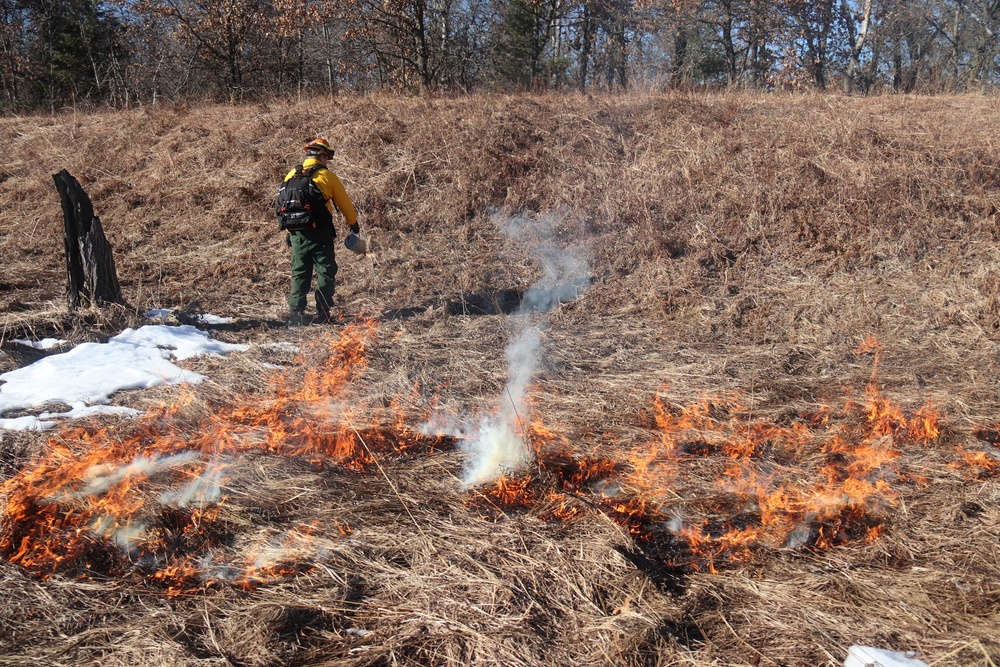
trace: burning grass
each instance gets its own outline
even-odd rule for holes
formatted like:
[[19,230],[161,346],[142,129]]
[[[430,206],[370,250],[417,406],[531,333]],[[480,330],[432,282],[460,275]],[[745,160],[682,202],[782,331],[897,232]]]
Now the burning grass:
[[938,447],[941,433],[940,419],[934,407],[924,406],[909,417],[880,393],[877,379],[880,345],[869,339],[858,354],[872,352],[872,376],[866,388],[864,404],[849,402],[840,410],[829,408],[787,417],[784,425],[751,416],[734,398],[714,398],[675,409],[657,397],[651,415],[656,425],[656,438],[635,448],[626,460],[569,457],[569,443],[537,423],[525,436],[536,446],[536,471],[516,478],[503,478],[472,501],[488,517],[499,519],[507,511],[531,511],[546,519],[574,520],[591,510],[599,511],[627,530],[647,552],[645,557],[666,571],[710,571],[728,564],[759,561],[777,549],[824,551],[836,546],[878,540],[900,499],[893,485],[927,485],[924,475],[900,469],[901,448]]
[[[675,608],[668,626],[630,612],[635,595],[668,607],[670,598],[684,599],[699,576],[773,566],[794,553],[821,559],[826,552],[879,543],[894,525],[903,496],[918,497],[930,481],[911,467],[922,451],[948,447],[942,416],[928,405],[907,414],[881,393],[877,374],[882,347],[868,339],[855,353],[870,360],[871,373],[861,401],[784,416],[780,422],[756,416],[733,395],[711,397],[682,407],[668,402],[662,391],[639,419],[648,427],[646,440],[630,448],[606,433],[607,456],[579,456],[569,438],[537,416],[521,434],[534,451],[531,471],[463,491],[451,438],[422,436],[413,425],[421,416],[401,410],[405,397],[378,407],[358,405],[354,390],[362,380],[374,344],[375,322],[348,326],[298,359],[304,370],[275,372],[263,390],[201,404],[195,391],[123,428],[84,427],[62,430],[48,440],[47,453],[4,483],[5,511],[0,546],[5,559],[44,581],[131,582],[139,596],[161,591],[168,599],[204,598],[214,603],[259,594],[259,601],[228,615],[217,630],[229,653],[266,664],[342,653],[434,661],[440,651],[464,661],[487,653],[513,660],[519,650],[499,639],[514,613],[522,642],[562,636],[552,626],[563,613],[621,618],[612,634],[628,631],[632,658],[657,655],[671,645],[697,650],[708,641],[693,609]],[[525,567],[541,579],[523,591],[516,574],[511,600],[474,603],[493,622],[480,632],[472,620],[436,621],[406,642],[383,634],[387,623],[406,636],[413,601],[395,597],[392,614],[362,621],[373,593],[369,579],[346,574],[369,560],[395,574],[454,558],[453,548],[437,545],[435,536],[462,530],[479,534],[486,521],[523,543],[524,555],[495,553],[495,538],[465,536],[471,543],[486,539],[456,583],[465,593],[447,603],[465,609],[481,558],[491,576]],[[606,552],[600,559],[616,576],[591,585],[596,607],[581,611],[577,592],[558,604],[551,596],[594,563],[577,562],[583,569],[569,580],[547,580],[526,539],[556,548],[566,537],[565,526],[581,539],[597,527]],[[287,588],[307,588],[332,575],[342,590],[337,612],[302,602],[266,602]],[[443,507],[421,507],[404,485],[442,472],[452,479]],[[389,502],[402,510],[399,523],[372,553],[371,529],[386,530],[385,517],[364,508]],[[639,570],[657,593],[623,582],[622,567]],[[357,484],[382,487],[382,493],[360,502]],[[416,543],[407,548],[384,541],[393,531]],[[347,553],[351,564],[340,576],[333,569]],[[454,512],[464,504],[472,513],[455,523]],[[958,470],[962,456],[955,451],[948,465]],[[383,582],[379,596],[400,594]],[[974,517],[983,508],[969,503],[966,514]],[[424,572],[421,583],[446,575]]]
[[[363,383],[368,357],[379,350],[372,322],[348,328],[298,358],[304,370],[276,372],[266,388],[217,403],[191,393],[123,428],[68,428],[51,437],[43,456],[4,483],[5,513],[0,545],[7,562],[56,587],[77,581],[106,595],[126,582],[136,600],[163,594],[181,616],[201,599],[215,611],[185,631],[159,625],[168,652],[219,654],[250,664],[313,664],[327,660],[435,662],[439,659],[538,664],[539,643],[552,642],[562,660],[584,658],[566,641],[567,623],[599,646],[617,645],[634,665],[672,655],[699,655],[711,650],[717,620],[731,633],[739,633],[705,596],[743,586],[732,573],[777,571],[798,561],[833,564],[846,553],[872,551],[870,568],[922,561],[896,553],[908,529],[900,507],[922,501],[932,483],[926,474],[977,474],[964,466],[943,417],[928,405],[906,412],[882,394],[877,374],[883,349],[871,339],[855,352],[872,370],[861,400],[782,416],[779,421],[756,415],[732,393],[677,406],[660,390],[649,409],[637,416],[647,436],[632,447],[609,431],[602,438],[607,455],[579,455],[569,435],[545,425],[538,406],[523,436],[535,452],[531,471],[469,490],[457,478],[461,459],[450,438],[422,436],[413,425],[427,416],[401,409],[414,395],[374,406],[356,404],[355,387]],[[759,650],[777,651],[780,644],[758,638],[752,625],[742,627]],[[979,520],[985,507],[967,501],[963,520]],[[994,595],[985,580],[977,579],[979,605]],[[20,655],[44,659],[45,651],[21,649]],[[929,467],[922,455],[934,451],[941,461]]]
[[[425,438],[402,423],[378,426],[386,415],[368,414],[373,421],[358,429],[349,383],[364,371],[364,349],[374,333],[371,322],[345,328],[336,338],[329,338],[321,366],[310,367],[294,381],[284,373],[274,373],[262,394],[230,397],[231,403],[205,405],[198,415],[189,410],[194,393],[151,412],[123,432],[95,426],[63,430],[49,440],[45,455],[3,483],[0,492],[6,500],[0,543],[0,553],[9,561],[45,577],[57,572],[71,576],[117,576],[133,568],[147,581],[164,586],[169,595],[178,595],[226,580],[244,588],[297,572],[303,566],[298,556],[317,526],[292,525],[283,537],[269,536],[267,545],[229,549],[243,530],[234,523],[222,498],[231,483],[231,467],[249,452],[301,459],[315,466],[331,465],[362,471],[376,466],[377,457],[400,454],[416,449],[425,453],[441,446],[441,438]],[[350,523],[335,521],[334,526],[343,536],[350,533]]]
[[[936,665],[989,666],[1000,661],[1000,604],[997,359],[997,106],[987,97],[881,98],[673,94],[621,98],[481,96],[458,99],[347,98],[270,106],[139,109],[124,113],[0,119],[0,134],[11,143],[0,172],[2,372],[24,362],[9,338],[49,336],[90,341],[142,320],[130,310],[68,317],[62,310],[59,206],[48,175],[65,167],[88,188],[113,245],[126,296],[136,309],[174,307],[181,317],[207,311],[237,319],[214,335],[260,345],[223,363],[188,361],[211,380],[188,393],[125,394],[115,400],[149,408],[137,422],[97,421],[50,436],[0,434],[3,487],[0,664],[161,665],[609,664],[644,665],[840,665],[853,642],[919,652]],[[336,305],[350,322],[361,311],[377,317],[324,336],[281,328],[288,263],[267,206],[275,184],[313,134],[329,134],[338,145],[337,171],[358,203],[377,261],[342,254]],[[533,258],[539,239],[504,235],[510,220],[546,221],[554,238],[588,256],[589,272],[531,343],[542,359],[531,382],[531,417],[519,433],[534,455],[531,465],[493,485],[464,486],[464,449],[418,429],[431,411],[489,415],[509,378],[503,350],[518,334],[513,311],[548,267]],[[274,342],[299,344],[303,354],[262,352]]]

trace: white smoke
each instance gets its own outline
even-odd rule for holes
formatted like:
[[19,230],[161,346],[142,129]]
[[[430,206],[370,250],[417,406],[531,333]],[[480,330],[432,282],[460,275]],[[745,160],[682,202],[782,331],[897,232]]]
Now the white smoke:
[[468,453],[461,479],[467,485],[472,486],[492,480],[503,474],[524,469],[530,464],[533,456],[525,438],[530,417],[526,391],[541,361],[542,332],[548,325],[552,308],[581,294],[589,284],[589,262],[584,244],[575,239],[573,244],[561,242],[556,233],[557,225],[565,221],[566,215],[559,214],[535,219],[519,217],[495,220],[511,239],[529,246],[542,271],[542,276],[525,291],[518,312],[511,317],[516,333],[504,352],[508,368],[508,381],[493,413],[478,420],[478,424],[461,439],[460,446]]
[[161,504],[182,508],[191,506],[204,507],[218,501],[222,494],[222,485],[228,463],[219,457],[215,457],[208,463],[204,472],[180,489],[164,491],[159,498]]
[[461,422],[460,418],[439,412],[435,412],[426,422],[420,425],[419,429],[422,435],[434,437],[446,436],[460,439],[464,439],[468,429],[466,425]]
[[460,441],[461,447],[469,453],[463,471],[462,480],[466,485],[473,486],[491,480],[506,472],[521,470],[531,462],[531,454],[525,439],[526,423],[528,408],[526,401],[526,390],[539,360],[540,330],[529,325],[505,349],[505,356],[508,366],[508,381],[503,394],[499,399],[497,413],[481,418],[477,427]]
[[[109,462],[91,466],[84,475],[85,484],[80,490],[65,494],[67,498],[93,497],[104,493],[119,483],[132,479],[146,478],[165,471],[172,471],[186,466],[199,459],[199,454],[192,450],[164,457],[135,457],[129,464],[117,466]],[[204,505],[216,501],[221,494],[220,487],[226,464],[214,459],[206,468],[205,472],[181,489],[163,492],[159,499],[162,504],[184,507],[191,505]],[[123,518],[107,513],[95,516],[89,526],[91,532],[118,545],[123,549],[131,552],[146,536],[147,525],[141,522]]]
[[85,486],[77,492],[66,494],[70,498],[80,498],[97,495],[103,493],[113,486],[128,478],[140,478],[150,476],[158,472],[171,469],[185,465],[198,457],[198,453],[189,451],[165,457],[136,457],[128,465],[117,467],[110,463],[101,464],[93,466],[86,472],[84,478],[86,482]]
[[121,524],[119,518],[113,515],[103,514],[94,517],[89,527],[92,532],[115,543],[123,549],[129,551],[144,537],[146,526],[140,522]]
[[785,541],[785,547],[789,549],[796,550],[806,545],[813,534],[812,525],[815,515],[811,514],[803,521],[799,522],[793,530],[788,535]]
[[[574,299],[583,293],[590,284],[590,267],[589,254],[579,238],[571,239],[560,238],[557,232],[557,224],[563,221],[564,215],[556,215],[533,220],[522,217],[511,218],[501,225],[508,237],[516,241],[520,241],[531,247],[533,256],[539,264],[543,274],[522,296],[519,314],[546,313],[559,304]],[[548,317],[542,324],[547,325]]]

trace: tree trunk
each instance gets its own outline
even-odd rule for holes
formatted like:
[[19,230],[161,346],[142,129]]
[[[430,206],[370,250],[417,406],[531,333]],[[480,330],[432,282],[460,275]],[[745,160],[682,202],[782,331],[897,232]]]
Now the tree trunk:
[[56,187],[60,195],[64,218],[65,244],[68,278],[67,298],[70,309],[75,309],[83,305],[102,305],[112,303],[122,303],[121,293],[112,253],[112,249],[104,234],[100,219],[95,215],[91,201],[76,179],[66,170],[53,175]]
[[334,61],[331,55],[333,48],[330,35],[329,25],[324,21],[323,28],[324,51],[326,55],[325,66],[328,89],[328,94],[332,97],[336,94],[334,65]]
[[585,0],[583,7],[580,31],[581,41],[581,50],[579,60],[579,88],[582,93],[587,87],[590,60],[593,44],[593,25],[592,11],[590,2]]
[[860,86],[859,76],[860,70],[860,55],[864,47],[869,31],[873,0],[864,0],[862,11],[860,27],[855,28],[855,18],[847,0],[841,0],[843,18],[848,28],[849,61],[843,84],[844,92],[849,93],[857,91]]
[[688,42],[686,27],[680,24],[676,29],[674,41],[674,52],[670,67],[670,83],[672,88],[678,88],[682,83],[684,76]]
[[721,21],[723,47],[726,59],[727,67],[727,85],[731,87],[735,85],[737,80],[737,71],[736,52],[733,37],[733,15],[731,2],[723,2],[722,5],[726,11]]

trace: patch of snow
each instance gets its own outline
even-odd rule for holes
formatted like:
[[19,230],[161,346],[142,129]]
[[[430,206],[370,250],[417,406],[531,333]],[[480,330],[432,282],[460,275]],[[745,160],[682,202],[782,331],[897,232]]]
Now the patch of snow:
[[88,406],[81,402],[73,405],[71,410],[62,413],[44,412],[39,415],[39,419],[52,419],[56,418],[65,419],[76,419],[101,414],[115,415],[126,417],[135,417],[140,416],[141,412],[133,408],[122,406],[112,406],[104,405]]
[[234,322],[234,318],[228,317],[223,317],[211,314],[199,314],[195,317],[198,321],[207,324],[226,324]]
[[173,314],[173,309],[152,309],[146,312],[146,317],[152,320],[162,320],[168,317]]
[[67,343],[68,341],[62,339],[48,338],[44,338],[39,341],[33,341],[26,339],[14,339],[13,342],[36,349],[45,350]]
[[213,340],[204,332],[191,325],[176,326],[148,325],[135,329],[127,329],[109,340],[109,344],[114,343],[123,343],[139,347],[159,348],[168,351],[170,356],[178,360],[182,360],[201,355],[219,356],[235,351],[246,351],[250,346],[242,344],[231,344],[220,341]]
[[928,667],[927,663],[915,658],[915,653],[911,652],[904,653],[863,646],[855,645],[850,647],[847,658],[844,663],[844,667]]
[[[62,417],[73,418],[93,413],[92,405],[107,403],[111,395],[120,390],[183,383],[198,384],[204,379],[202,375],[177,367],[170,359],[182,360],[201,355],[219,355],[248,349],[249,345],[236,345],[210,339],[208,334],[192,326],[173,327],[160,325],[148,325],[135,330],[127,329],[104,344],[83,343],[65,353],[50,355],[28,366],[0,375],[0,415],[12,410],[27,409],[51,403],[62,403],[73,407],[67,414],[44,413],[43,417]],[[43,430],[53,425],[32,416],[13,419],[0,420],[0,428]],[[101,411],[125,415],[129,409],[109,407]]]
[[278,341],[280,342],[266,343],[261,345],[262,348],[267,349],[271,349],[281,351],[286,351],[296,353],[300,352],[300,348],[296,345],[290,342],[284,341]]
[[0,429],[16,431],[44,431],[52,428],[58,424],[54,421],[43,421],[33,416],[26,416],[24,417],[6,419],[0,418]]

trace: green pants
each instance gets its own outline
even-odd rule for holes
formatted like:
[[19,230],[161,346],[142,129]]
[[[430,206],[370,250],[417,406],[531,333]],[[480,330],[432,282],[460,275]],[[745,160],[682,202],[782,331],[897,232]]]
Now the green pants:
[[318,229],[290,232],[291,250],[291,294],[288,300],[290,309],[294,311],[304,311],[315,268],[317,278],[315,297],[317,313],[321,318],[328,318],[333,301],[336,274],[338,269],[334,254],[334,245],[335,235],[332,225],[321,225]]

